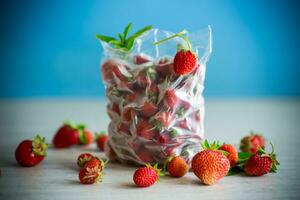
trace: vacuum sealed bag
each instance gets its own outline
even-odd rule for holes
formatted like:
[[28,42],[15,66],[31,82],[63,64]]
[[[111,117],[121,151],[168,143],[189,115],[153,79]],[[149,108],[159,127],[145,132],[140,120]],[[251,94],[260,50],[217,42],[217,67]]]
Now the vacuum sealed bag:
[[123,34],[119,34],[119,40],[114,38],[101,35],[98,36],[104,50],[104,56],[101,61],[101,75],[106,88],[107,104],[107,112],[110,118],[108,129],[109,138],[105,152],[110,156],[115,155],[120,162],[132,162],[137,164],[152,163],[163,163],[169,155],[181,155],[189,163],[193,155],[200,150],[200,143],[204,135],[203,123],[204,119],[204,99],[202,95],[204,84],[206,65],[212,50],[211,46],[212,40],[210,27],[188,34],[186,30],[176,34],[166,31],[146,27],[127,38],[131,23],[125,29]]

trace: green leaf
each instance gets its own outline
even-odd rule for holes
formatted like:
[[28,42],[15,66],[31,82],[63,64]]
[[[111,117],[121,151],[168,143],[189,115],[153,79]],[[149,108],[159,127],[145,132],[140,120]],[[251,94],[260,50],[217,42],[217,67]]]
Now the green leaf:
[[124,44],[125,40],[124,36],[122,34],[118,33],[118,37],[120,38],[121,44]]
[[128,38],[128,40],[133,39],[133,40],[137,38],[143,34],[144,33],[152,29],[152,26],[147,26],[143,28],[136,32],[131,36]]
[[98,34],[97,33],[96,37],[101,40],[105,42],[110,43],[112,41],[117,41],[117,39],[113,37],[106,36]]
[[238,162],[242,162],[248,160],[252,154],[247,152],[238,152]]
[[230,176],[238,174],[238,173],[242,172],[242,169],[240,167],[236,166],[235,167],[231,167],[227,174],[227,176]]
[[125,28],[123,33],[124,37],[125,41],[128,34],[131,29],[132,25],[132,23],[129,23]]

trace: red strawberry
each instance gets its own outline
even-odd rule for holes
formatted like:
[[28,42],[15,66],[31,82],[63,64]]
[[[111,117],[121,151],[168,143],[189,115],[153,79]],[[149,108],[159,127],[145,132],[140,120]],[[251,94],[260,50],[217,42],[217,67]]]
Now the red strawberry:
[[158,110],[158,107],[154,104],[150,102],[145,102],[141,108],[141,112],[140,110],[142,116],[145,117],[150,117],[154,115],[155,115]]
[[154,126],[160,131],[166,129],[167,129],[174,117],[170,114],[172,113],[166,112],[159,112],[161,113],[157,113],[152,119],[151,117],[150,123]]
[[168,75],[171,74],[172,68],[173,70],[173,65],[172,61],[171,61],[167,58],[162,58],[159,62],[155,67],[155,69],[160,76],[160,77],[164,77],[163,78]]
[[122,114],[122,121],[127,122],[131,122],[132,120],[135,116],[136,115],[134,109],[131,107],[126,107],[128,108],[124,108]]
[[188,50],[180,49],[176,54],[174,60],[174,67],[173,69],[176,75],[181,75],[187,74],[193,71],[196,65],[197,61],[197,56],[192,51]]
[[80,170],[79,175],[79,179],[81,183],[86,184],[91,184],[98,183],[102,181],[102,171],[104,167],[104,163],[103,161],[98,159],[99,158],[93,158],[85,164],[85,166]]
[[77,165],[81,168],[85,166],[85,164],[93,158],[95,157],[91,154],[89,153],[82,153],[82,155],[81,153],[77,159]]
[[103,63],[101,68],[102,76],[102,77],[105,82],[112,83],[115,81],[115,77],[116,78],[122,81],[126,81],[131,78],[131,76],[126,67],[121,63],[119,63],[113,60],[109,59],[110,60],[107,60]]
[[141,54],[137,55],[135,55],[133,59],[134,59],[134,63],[140,65],[148,62],[151,61],[151,58],[148,56]]
[[152,154],[149,152],[150,151],[146,149],[142,147],[136,151],[136,153],[141,161],[144,163],[154,163],[155,161]]
[[230,162],[230,165],[233,166],[237,163],[238,159],[238,153],[236,149],[233,145],[229,144],[224,144],[218,149],[221,150],[222,150],[228,153],[229,154],[225,156],[229,159]]
[[119,117],[120,113],[120,112],[118,104],[114,103],[113,103],[109,105],[108,104],[107,111],[107,112],[111,119],[115,119],[115,115],[118,115]]
[[175,90],[166,90],[164,98],[165,105],[168,106],[166,107],[172,109],[176,107],[178,100],[178,98],[175,92]]
[[115,161],[117,160],[117,156],[113,149],[112,148],[109,142],[110,141],[106,142],[104,149],[104,152],[107,157],[108,158],[110,162]]
[[85,125],[81,125],[78,127],[79,133],[79,144],[86,145],[93,143],[93,135],[91,131],[85,128]]
[[98,147],[100,151],[104,151],[104,148],[105,144],[108,140],[108,136],[104,133],[103,132],[99,134],[96,134],[96,138],[95,136],[96,140],[97,146]]
[[254,132],[251,132],[251,134],[242,138],[240,145],[240,148],[242,152],[256,153],[257,151],[260,147],[263,148],[265,147],[265,140],[263,136],[259,134],[255,134]]
[[147,88],[147,96],[150,102],[156,103],[158,98],[159,92],[159,90],[156,84],[151,84],[149,88]]
[[166,41],[174,38],[175,37],[181,37],[186,43],[188,47],[188,49],[184,48],[183,45],[179,44],[179,48],[180,48],[177,52],[175,56],[173,66],[173,70],[176,75],[184,75],[189,73],[193,71],[194,70],[197,63],[197,57],[195,53],[191,51],[191,45],[189,40],[188,37],[184,36],[183,35],[187,33],[186,31],[182,31],[182,32],[175,34],[170,37],[164,39],[154,43],[156,45],[158,45]]
[[188,171],[189,170],[189,166],[184,159],[180,156],[170,156],[172,157],[168,157],[165,164],[166,166],[167,171],[169,172],[171,176],[176,177],[181,177],[185,175]]
[[266,153],[264,149],[260,148],[257,152],[248,159],[244,167],[244,170],[247,175],[254,176],[260,176],[266,174],[270,172],[276,172],[277,168],[277,165],[279,165],[279,163],[276,159],[276,155],[274,153],[274,147],[272,143],[271,144],[272,148],[272,152],[270,154]]
[[15,152],[15,157],[18,163],[23,166],[27,167],[31,167],[36,165],[40,163],[44,158],[46,155],[46,151],[47,145],[45,141],[45,138],[38,135],[36,136],[35,136],[33,140],[25,140],[20,143],[17,148]]
[[132,103],[133,102],[137,99],[137,95],[134,93],[128,93],[125,97],[125,101],[128,103]]
[[133,176],[133,180],[136,185],[136,186],[141,187],[148,187],[154,184],[159,178],[162,174],[160,169],[157,168],[157,164],[155,164],[153,168],[152,166],[148,164],[144,167],[138,168],[135,172]]
[[129,134],[130,128],[130,124],[125,122],[122,122],[117,125],[117,129],[118,133],[123,134]]
[[146,139],[153,139],[155,137],[156,133],[155,129],[146,119],[140,118],[140,119],[136,127],[136,131],[138,136],[141,137],[145,138]]
[[156,71],[152,68],[150,67],[148,67],[140,71],[137,77],[136,76],[136,80],[139,85],[140,86],[144,88],[149,85],[156,79],[157,75]]
[[204,150],[198,153],[193,157],[192,162],[192,170],[196,176],[200,179],[201,182],[205,184],[210,185],[216,182],[225,176],[226,176],[230,168],[230,163],[226,156],[223,155],[223,153],[217,150],[219,147],[218,143],[215,143],[215,142],[211,145],[209,145],[206,139],[205,141],[202,145],[202,146]]
[[56,133],[53,139],[53,144],[55,148],[66,148],[79,143],[78,127],[79,126],[75,124],[70,122],[65,122],[59,129]]

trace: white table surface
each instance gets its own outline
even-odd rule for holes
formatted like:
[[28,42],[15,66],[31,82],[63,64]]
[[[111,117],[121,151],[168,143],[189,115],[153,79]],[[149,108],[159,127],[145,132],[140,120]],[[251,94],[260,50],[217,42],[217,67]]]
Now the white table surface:
[[0,199],[50,199],[54,200],[61,199],[145,199],[210,199],[300,199],[299,148],[300,124],[300,100],[208,100],[206,104],[205,135],[208,139],[216,139],[234,144],[238,144],[240,138],[252,129],[260,131],[275,144],[279,160],[281,164],[277,174],[270,174],[260,177],[247,177],[243,175],[225,177],[218,183],[212,186],[205,186],[199,183],[196,177],[190,172],[185,177],[177,179],[166,176],[162,180],[151,187],[142,189],[134,187],[132,177],[135,167],[116,164],[109,164],[105,170],[105,175],[102,183],[94,185],[81,185],[78,180],[78,170],[76,166],[76,158],[82,152],[92,152],[100,156],[105,156],[96,150],[95,146],[83,147],[76,147],[64,150],[49,149],[47,157],[42,164],[31,168],[24,168],[17,165],[14,156],[14,151],[17,145],[22,139],[30,138],[36,133],[43,134],[50,142],[54,132],[64,119],[71,119],[78,122],[84,122],[94,131],[105,130],[108,123],[108,119],[105,109],[105,102],[100,99],[86,100],[46,100],[38,100],[0,101],[0,166],[2,173],[0,180]]

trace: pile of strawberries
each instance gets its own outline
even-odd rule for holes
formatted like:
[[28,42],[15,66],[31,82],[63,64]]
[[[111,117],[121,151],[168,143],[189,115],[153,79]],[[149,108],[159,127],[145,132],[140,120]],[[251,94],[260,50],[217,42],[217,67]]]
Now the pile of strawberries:
[[[192,160],[191,167],[192,172],[196,175],[203,184],[208,185],[214,184],[225,176],[234,174],[242,171],[249,176],[260,176],[272,172],[276,172],[279,163],[276,159],[276,155],[274,153],[274,147],[271,142],[272,152],[268,153],[264,150],[265,146],[265,140],[260,134],[251,134],[251,135],[244,137],[241,142],[240,148],[243,152],[238,152],[234,146],[230,144],[225,144],[221,145],[217,142],[211,143],[210,145],[206,139],[202,144],[201,143],[203,150],[196,154],[195,154]],[[147,187],[153,185],[159,178],[159,176],[163,175],[156,165],[153,167],[149,164],[136,170],[133,176],[134,183],[139,187]],[[164,166],[164,171],[167,171],[172,177],[182,177],[188,172],[190,168],[187,162],[181,156],[175,155],[167,159]]]
[[[106,94],[109,100],[107,107],[107,112],[111,120],[109,127],[110,144],[117,155],[119,160],[124,161],[131,161],[141,164],[146,162],[153,163],[161,163],[169,156],[175,153],[180,154],[189,160],[198,148],[203,136],[202,123],[203,108],[202,89],[202,81],[203,73],[200,65],[196,63],[195,57],[191,58],[192,72],[184,75],[179,76],[180,69],[174,72],[176,62],[182,62],[181,58],[177,59],[169,58],[165,57],[155,61],[148,56],[141,54],[133,56],[131,65],[121,60],[115,59],[107,59],[101,64],[102,77],[107,86],[106,90]],[[187,73],[182,68],[181,73]]]
[[[196,175],[203,184],[210,185],[215,183],[225,176],[243,172],[250,176],[260,176],[272,172],[276,172],[279,163],[276,159],[273,145],[271,142],[272,150],[271,154],[265,151],[265,140],[261,134],[252,133],[241,140],[240,147],[241,152],[238,152],[234,146],[230,144],[219,145],[218,141],[211,144],[206,140],[201,144],[203,150],[193,155],[190,167],[188,160],[180,155],[173,154],[165,159],[164,164],[159,166],[157,162],[153,167],[148,163],[146,166],[138,168],[133,175],[133,180],[137,187],[147,187],[152,185],[163,175],[168,172],[170,176],[177,177],[183,177],[190,169]],[[15,152],[15,158],[20,165],[27,167],[31,167],[40,163],[46,155],[47,145],[43,137],[38,135],[32,140],[23,140],[18,146]],[[84,153],[79,155],[77,160],[77,164],[80,169],[78,176],[81,183],[86,184],[92,184],[101,182],[103,177],[103,170],[108,160],[105,162],[101,159],[89,153]],[[53,139],[54,148],[63,148],[62,146],[57,147],[55,143],[59,135],[63,133],[69,135],[59,142],[61,144],[69,142],[70,134],[74,134],[75,126],[72,128],[68,125],[64,124],[56,133]],[[103,151],[103,147],[109,145],[107,135],[101,133],[95,141],[100,151]],[[68,130],[66,132],[61,130]]]

